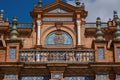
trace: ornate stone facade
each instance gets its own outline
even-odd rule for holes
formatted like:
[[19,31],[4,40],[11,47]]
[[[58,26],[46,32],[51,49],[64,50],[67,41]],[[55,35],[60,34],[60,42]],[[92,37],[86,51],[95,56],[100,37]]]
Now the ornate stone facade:
[[96,21],[97,22],[91,23],[93,22],[86,22],[85,19],[86,18],[88,13],[85,9],[85,5],[84,4],[80,4],[79,0],[76,0],[76,6],[71,5],[61,1],[62,0],[57,0],[54,2],[45,6],[42,6],[42,2],[43,1],[39,0],[38,5],[39,6],[34,6],[34,8],[30,13],[31,17],[33,18],[33,22],[29,23],[25,23],[25,22],[22,23],[18,22],[16,17],[13,18],[13,22],[12,23],[8,21],[4,20],[4,16],[3,9],[0,13],[0,49],[0,80],[120,80],[120,39],[119,41],[120,35],[120,20],[117,16],[116,18],[117,13],[114,14],[114,18],[113,19],[108,21],[109,22],[102,22],[98,17]]

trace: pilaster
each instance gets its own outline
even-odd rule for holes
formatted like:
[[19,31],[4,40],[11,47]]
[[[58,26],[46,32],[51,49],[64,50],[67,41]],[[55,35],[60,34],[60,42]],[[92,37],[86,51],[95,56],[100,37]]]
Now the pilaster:
[[37,21],[37,45],[41,45],[40,40],[41,42],[41,20],[37,20],[36,23]]
[[76,45],[80,46],[81,44],[81,29],[80,24],[81,26],[81,21],[79,20],[77,20],[77,31],[78,43],[77,41],[78,44]]

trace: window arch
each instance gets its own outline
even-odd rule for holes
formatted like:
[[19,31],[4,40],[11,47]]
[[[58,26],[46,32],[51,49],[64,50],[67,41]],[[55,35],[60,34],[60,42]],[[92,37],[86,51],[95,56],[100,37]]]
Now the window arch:
[[66,32],[65,31],[57,30],[58,31],[54,31],[47,35],[45,44],[48,45],[58,46],[63,45],[72,45],[73,43],[72,37]]

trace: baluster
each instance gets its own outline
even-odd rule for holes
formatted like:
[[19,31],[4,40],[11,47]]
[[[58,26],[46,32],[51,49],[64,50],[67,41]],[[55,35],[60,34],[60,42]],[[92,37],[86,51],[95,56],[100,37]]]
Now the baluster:
[[40,53],[39,55],[38,51],[36,51],[36,61],[39,62],[40,60]]
[[29,53],[25,52],[25,61],[28,61],[28,54]]
[[88,50],[86,53],[87,57],[86,55],[86,61],[89,62],[89,58],[91,58],[89,56],[90,54]]
[[94,54],[95,53],[91,52],[91,62],[95,61],[94,60]]
[[46,61],[48,61],[50,51],[47,51],[46,56]]
[[54,55],[55,61],[57,61],[57,57],[58,55],[56,51],[56,55],[54,52],[55,57]]
[[73,61],[72,57],[72,53],[70,51],[69,56],[69,61]]
[[92,62],[92,55],[90,51],[89,54],[89,62]]
[[64,61],[65,60],[64,55],[65,57],[64,51],[61,51],[62,55],[61,56],[61,61]]
[[87,61],[87,51],[85,51],[84,54],[84,59],[86,63]]
[[63,61],[66,61],[66,58],[65,60],[66,56],[65,51],[63,51]]
[[42,61],[42,52],[41,51],[39,52],[40,56],[40,61]]
[[35,51],[32,52],[33,58],[33,62],[35,62],[35,57],[36,59],[35,55]]
[[50,61],[50,56],[51,52],[50,50],[47,56],[47,60]]
[[50,56],[51,56],[51,61],[54,61],[54,58],[53,53],[55,52],[52,52]]
[[81,62],[84,62],[84,58],[83,51],[81,53]]
[[59,52],[57,51],[56,57],[56,61],[60,60],[59,59]]
[[69,59],[69,54],[66,50],[65,55],[65,60],[68,61]]
[[62,61],[62,53],[63,52],[59,51],[59,61]]
[[32,56],[31,51],[27,54],[29,54],[30,62],[32,61]]
[[59,61],[60,60],[59,57],[60,59],[60,54],[58,50],[57,52],[57,56],[56,60]]
[[52,50],[49,55],[49,61],[53,60],[52,59],[52,55],[51,57],[52,52]]
[[80,60],[78,61],[82,62],[83,60],[82,56],[82,52],[79,53],[80,56]]
[[63,51],[60,51],[60,61],[63,61],[64,60],[63,55],[64,55]]
[[47,52],[45,52],[44,55],[44,61],[47,61]]
[[72,57],[73,61],[75,61],[75,57],[74,50],[72,50]]
[[32,51],[30,52],[31,56],[31,62],[33,62],[33,55]]
[[25,57],[26,59],[25,51],[23,54],[23,59],[24,63],[26,61]]
[[57,53],[55,51],[52,55],[53,57],[53,61],[57,60],[56,59],[56,57]]
[[81,60],[80,59],[79,60],[80,56],[78,52],[77,50],[76,53],[76,61],[77,61]]
[[44,61],[44,52],[41,52],[41,61]]
[[32,60],[31,59],[31,55],[28,51],[28,61]]
[[83,58],[83,62],[85,62],[85,54],[84,56],[85,51],[83,51],[83,56],[82,54]]

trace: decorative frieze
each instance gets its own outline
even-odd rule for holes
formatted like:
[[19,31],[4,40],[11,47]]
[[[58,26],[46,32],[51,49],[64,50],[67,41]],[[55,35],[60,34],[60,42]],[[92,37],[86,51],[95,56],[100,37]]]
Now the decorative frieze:
[[73,21],[73,18],[71,17],[45,17],[44,16],[43,21],[49,21],[47,22],[52,21]]

